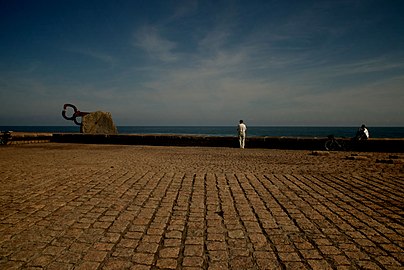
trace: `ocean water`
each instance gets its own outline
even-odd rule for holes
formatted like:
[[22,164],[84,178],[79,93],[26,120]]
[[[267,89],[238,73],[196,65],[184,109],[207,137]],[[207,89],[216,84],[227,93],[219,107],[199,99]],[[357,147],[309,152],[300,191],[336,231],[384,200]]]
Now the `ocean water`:
[[[275,126],[247,126],[247,136],[274,136],[278,137],[282,136],[287,137],[325,137],[332,134],[338,137],[342,137],[349,138],[354,136],[359,127],[329,127]],[[165,134],[190,135],[225,136],[236,136],[236,126],[117,126],[119,134]],[[0,130],[11,130],[17,132],[37,132],[60,133],[79,133],[79,126],[71,125],[73,126],[0,126]],[[370,135],[371,138],[404,138],[404,127],[369,127]]]

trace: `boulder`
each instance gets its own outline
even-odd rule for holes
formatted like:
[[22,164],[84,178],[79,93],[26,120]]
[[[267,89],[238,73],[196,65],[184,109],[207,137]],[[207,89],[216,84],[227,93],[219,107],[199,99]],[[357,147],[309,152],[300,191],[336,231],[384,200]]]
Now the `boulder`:
[[97,111],[86,115],[82,117],[81,132],[87,134],[117,134],[118,132],[116,127],[113,122],[111,114],[108,112]]

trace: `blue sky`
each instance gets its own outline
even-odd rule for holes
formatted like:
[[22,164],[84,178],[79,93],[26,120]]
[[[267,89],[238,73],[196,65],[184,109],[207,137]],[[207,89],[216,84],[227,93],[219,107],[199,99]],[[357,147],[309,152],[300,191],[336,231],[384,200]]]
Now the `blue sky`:
[[242,118],[248,125],[355,126],[365,123],[369,126],[404,126],[404,2],[389,0],[292,1],[288,0],[205,1],[187,0],[182,1],[124,0],[119,1],[31,0],[0,0],[0,125],[73,125],[61,117],[63,103],[73,103],[82,111],[109,111],[117,125],[234,125]]

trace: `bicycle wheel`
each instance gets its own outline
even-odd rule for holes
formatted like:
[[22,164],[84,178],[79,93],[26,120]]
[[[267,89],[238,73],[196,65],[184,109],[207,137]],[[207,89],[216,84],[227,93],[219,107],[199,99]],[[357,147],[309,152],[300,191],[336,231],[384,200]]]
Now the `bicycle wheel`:
[[325,143],[325,149],[329,151],[332,151],[336,150],[337,146],[335,142],[332,140],[327,140]]
[[339,150],[344,151],[346,150],[346,144],[342,141],[340,141],[338,145]]

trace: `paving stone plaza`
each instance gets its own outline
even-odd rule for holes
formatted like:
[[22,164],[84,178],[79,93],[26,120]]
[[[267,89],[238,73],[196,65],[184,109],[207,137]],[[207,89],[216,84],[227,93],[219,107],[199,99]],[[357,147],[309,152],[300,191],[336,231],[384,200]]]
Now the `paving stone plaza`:
[[39,143],[35,144],[15,145],[0,148],[0,269],[249,269],[404,269],[404,154],[384,153],[319,152],[299,150],[252,149],[196,147],[173,147]]

